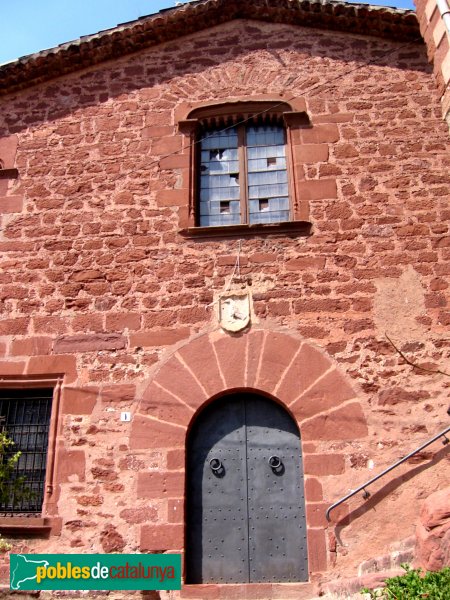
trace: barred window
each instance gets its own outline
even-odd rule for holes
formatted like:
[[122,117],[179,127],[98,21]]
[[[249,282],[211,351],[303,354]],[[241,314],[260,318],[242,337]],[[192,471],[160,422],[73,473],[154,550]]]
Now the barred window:
[[200,146],[199,201],[198,226],[224,226],[229,225],[275,223],[289,221],[291,213],[289,198],[285,143],[285,129],[283,125],[270,123],[251,123],[228,127],[224,129],[212,128],[203,129]]
[[0,478],[0,512],[7,513],[40,513],[43,504],[49,430],[53,392],[53,388],[43,388],[39,389],[0,389],[0,423],[1,431],[12,444],[4,443],[0,460],[6,477]]

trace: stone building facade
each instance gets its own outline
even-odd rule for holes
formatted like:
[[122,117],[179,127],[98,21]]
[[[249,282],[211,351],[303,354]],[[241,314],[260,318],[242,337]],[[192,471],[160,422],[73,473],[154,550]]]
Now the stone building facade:
[[[199,0],[3,66],[0,103],[1,319],[0,391],[14,405],[41,389],[51,389],[52,403],[42,509],[29,516],[4,509],[0,530],[18,552],[190,552],[186,497],[192,490],[185,443],[205,408],[254,394],[282,407],[299,429],[302,446],[306,533],[309,582],[192,583],[182,589],[181,598],[266,598],[309,597],[326,581],[356,574],[361,561],[393,551],[414,532],[421,500],[449,484],[448,452],[437,443],[372,487],[369,500],[357,495],[325,519],[328,506],[448,425],[449,236],[449,136],[414,12],[341,4],[280,0],[239,2]],[[290,215],[282,222],[200,225],[198,143],[204,133],[238,123],[277,124],[285,133]],[[227,313],[226,300],[241,302],[239,312]]]

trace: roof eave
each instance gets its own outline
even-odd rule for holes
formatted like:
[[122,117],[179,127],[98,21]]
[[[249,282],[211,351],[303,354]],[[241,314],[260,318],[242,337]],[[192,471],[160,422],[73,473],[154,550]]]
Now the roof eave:
[[329,0],[269,0],[248,0],[244,3],[237,0],[198,0],[159,12],[93,35],[86,36],[68,43],[24,57],[0,67],[0,94],[10,93],[116,58],[197,32],[236,19],[247,19],[342,31],[403,41],[422,42],[415,12],[363,4],[351,4]]

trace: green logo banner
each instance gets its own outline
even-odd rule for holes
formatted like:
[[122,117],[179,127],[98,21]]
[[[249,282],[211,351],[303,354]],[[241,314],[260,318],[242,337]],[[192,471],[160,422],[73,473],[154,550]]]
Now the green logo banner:
[[176,554],[10,554],[10,589],[15,590],[181,590],[181,554]]

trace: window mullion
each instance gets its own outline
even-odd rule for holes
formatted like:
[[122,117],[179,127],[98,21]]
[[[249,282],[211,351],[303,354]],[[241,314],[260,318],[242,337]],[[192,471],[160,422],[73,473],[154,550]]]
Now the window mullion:
[[249,224],[248,184],[247,167],[246,144],[246,135],[245,124],[238,125],[238,147],[239,169],[240,196],[241,212],[241,223],[245,224]]

